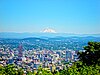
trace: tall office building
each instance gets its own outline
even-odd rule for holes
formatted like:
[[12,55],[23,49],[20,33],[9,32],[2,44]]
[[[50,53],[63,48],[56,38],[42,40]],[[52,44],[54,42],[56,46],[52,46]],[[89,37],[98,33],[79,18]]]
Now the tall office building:
[[71,50],[66,50],[66,57],[65,61],[69,62],[70,61],[72,60],[72,54]]
[[18,53],[19,51],[18,56],[18,57],[22,57],[23,55],[23,51],[22,53],[23,49],[22,45],[19,45],[18,50],[19,48]]

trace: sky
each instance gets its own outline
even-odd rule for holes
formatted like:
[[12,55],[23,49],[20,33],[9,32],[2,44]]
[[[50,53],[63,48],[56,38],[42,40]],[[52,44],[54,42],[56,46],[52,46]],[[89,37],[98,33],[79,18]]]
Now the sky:
[[100,32],[100,0],[0,0],[0,32],[22,32],[20,33],[27,32],[39,32],[46,28],[50,28],[55,30],[56,32],[61,33],[67,33],[90,34],[99,34]]

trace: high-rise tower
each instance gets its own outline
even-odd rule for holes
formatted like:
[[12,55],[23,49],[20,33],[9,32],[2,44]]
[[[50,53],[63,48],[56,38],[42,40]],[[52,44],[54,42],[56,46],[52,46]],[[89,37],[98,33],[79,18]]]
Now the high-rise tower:
[[19,48],[18,52],[19,50],[18,57],[22,57],[23,55],[23,51],[22,53],[23,49],[22,45],[19,45],[18,50]]

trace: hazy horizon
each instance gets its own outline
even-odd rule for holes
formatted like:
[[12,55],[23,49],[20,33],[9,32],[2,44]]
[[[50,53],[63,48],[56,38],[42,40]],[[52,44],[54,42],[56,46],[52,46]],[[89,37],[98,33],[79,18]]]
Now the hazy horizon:
[[69,34],[82,35],[100,35],[100,33],[73,33],[61,32],[54,33],[46,32],[14,32],[10,31],[12,32],[0,32],[1,33],[19,33],[17,34],[23,33],[21,34],[25,33],[34,34],[34,33],[43,34]]

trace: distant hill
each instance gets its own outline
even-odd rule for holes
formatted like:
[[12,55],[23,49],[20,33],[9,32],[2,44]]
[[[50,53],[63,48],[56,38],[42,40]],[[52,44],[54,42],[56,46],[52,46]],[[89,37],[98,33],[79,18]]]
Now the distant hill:
[[0,32],[0,38],[17,38],[21,39],[22,38],[35,37],[42,38],[46,38],[53,37],[51,38],[56,37],[58,38],[59,37],[71,37],[69,36],[74,37],[88,37],[86,36],[91,37],[100,37],[100,34],[75,34],[61,33],[21,33],[7,32]]
[[[69,35],[65,36],[67,35],[60,36],[57,34],[49,34],[54,36],[47,36],[46,33],[44,37],[43,35],[45,34],[38,34],[37,36],[34,34],[31,35],[34,35],[30,37],[30,34],[28,34],[24,36],[23,37],[23,33],[18,34],[18,33],[16,34],[12,34],[17,36],[8,36],[10,37],[9,39],[7,34],[7,36],[5,35],[4,37],[6,38],[1,38],[0,36],[0,45],[4,45],[2,44],[12,46],[12,48],[13,48],[17,47],[16,48],[20,45],[18,44],[22,44],[24,48],[24,49],[28,50],[32,50],[33,48],[35,49],[39,49],[39,47],[41,51],[42,49],[53,50],[63,50],[67,49],[78,50],[83,50],[83,46],[86,46],[89,41],[100,42],[100,37],[93,36],[87,35],[88,36],[84,35],[83,36],[77,35],[75,35],[71,36],[73,35]],[[34,36],[35,35],[35,38]]]
[[44,39],[33,37],[28,37],[30,38],[25,38],[21,40],[25,40],[36,41],[46,41],[48,40]]

